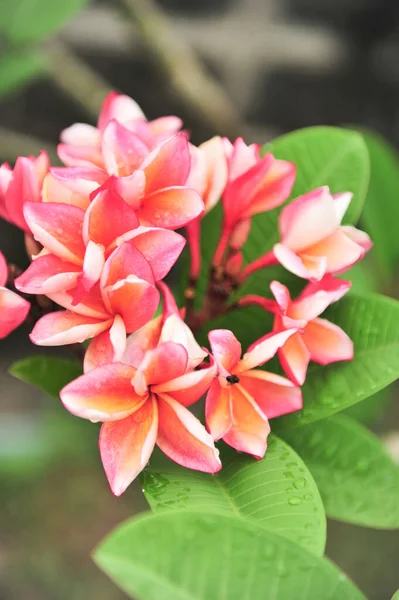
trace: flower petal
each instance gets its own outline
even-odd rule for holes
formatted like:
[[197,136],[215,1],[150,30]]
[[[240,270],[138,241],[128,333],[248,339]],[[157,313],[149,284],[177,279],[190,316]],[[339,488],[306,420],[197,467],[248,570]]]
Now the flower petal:
[[240,377],[240,385],[255,401],[260,408],[263,414],[269,419],[293,412],[302,408],[302,393],[300,388],[295,386],[291,381],[285,378],[274,374],[259,370],[253,370]]
[[24,215],[30,229],[35,239],[39,242],[49,251],[65,261],[69,261],[75,264],[82,265],[85,251],[85,247],[82,236],[82,227],[84,215],[84,211],[77,207],[65,204],[53,203],[27,202],[24,206]]
[[170,397],[162,394],[158,398],[159,421],[157,443],[161,450],[172,460],[185,467],[209,473],[217,473],[221,468],[218,451],[215,447],[212,439],[198,419],[186,408]]
[[139,220],[142,225],[161,227],[169,229],[176,229],[182,227],[205,212],[204,211],[204,205],[198,193],[188,188],[175,186],[159,190],[145,197],[142,205],[138,212]]
[[153,393],[166,393],[184,406],[190,406],[198,400],[205,394],[216,375],[216,366],[213,362],[209,367],[186,373],[178,377],[152,387]]
[[202,349],[197,342],[191,330],[182,319],[179,314],[172,314],[166,318],[161,331],[160,341],[162,342],[171,341],[182,345],[186,350],[189,358],[187,368],[189,369],[193,369],[201,363],[207,355],[207,352]]
[[94,243],[93,241],[89,241],[87,245],[83,264],[82,273],[78,280],[76,288],[74,292],[72,305],[77,305],[92,288],[97,284],[100,279],[103,268],[105,263],[104,248],[102,245]]
[[154,348],[158,345],[162,323],[162,315],[153,319],[147,323],[128,337],[122,361],[135,367],[138,368],[146,352]]
[[366,252],[364,247],[352,240],[341,228],[331,235],[320,242],[307,249],[306,252],[309,257],[318,259],[325,258],[327,262],[326,273],[339,273],[347,269],[361,259]]
[[73,263],[67,262],[52,254],[48,254],[39,257],[32,262],[24,273],[15,280],[15,286],[19,291],[30,294],[50,294],[71,289],[75,286],[78,278],[82,271],[81,267]]
[[57,152],[58,156],[63,163],[69,167],[89,167],[94,166],[101,169],[104,166],[103,159],[100,149],[93,145],[77,145],[60,143],[57,147]]
[[239,363],[236,369],[236,372],[243,372],[259,366],[267,362],[276,354],[277,350],[283,346],[290,337],[296,333],[296,329],[288,329],[288,330],[275,333],[274,332],[267,334],[252,344]]
[[156,440],[158,428],[158,414],[157,403],[152,395],[138,411],[124,419],[113,422],[107,422],[103,424],[100,433],[99,444],[101,457],[105,472],[112,491],[116,496],[120,496],[143,469],[150,459]]
[[80,315],[91,317],[97,319],[104,320],[111,319],[112,317],[105,307],[100,294],[99,286],[96,285],[82,298],[78,304],[74,304],[73,301],[74,290],[63,292],[59,292],[47,294],[52,301],[67,309]]
[[302,337],[302,333],[296,333],[286,341],[282,348],[279,349],[278,354],[280,362],[287,376],[297,385],[303,385],[305,380],[308,366],[310,359],[310,353]]
[[233,421],[232,428],[222,437],[225,442],[239,451],[248,453],[259,459],[263,457],[266,451],[267,443],[267,437],[270,432],[270,427],[267,419],[250,395],[246,393],[245,389],[240,387],[239,384],[231,385],[231,402]]
[[17,294],[6,288],[0,286],[0,340],[6,337],[24,321],[28,314],[30,309],[30,303],[26,300],[22,298]]
[[214,380],[207,394],[205,407],[207,427],[213,439],[216,441],[220,439],[226,435],[232,426],[231,390],[233,386],[223,387],[221,386],[218,380]]
[[8,216],[7,218],[18,227],[29,233],[29,228],[25,220],[23,209],[26,202],[32,202],[39,203],[42,181],[39,179],[35,169],[35,161],[27,157],[18,157],[16,161],[12,176],[7,189],[4,200],[5,210]]
[[0,286],[5,286],[7,282],[8,278],[8,267],[7,262],[4,256],[0,250]]
[[286,314],[291,305],[291,300],[290,293],[287,287],[277,281],[272,281],[270,285],[270,290],[274,296],[279,308],[284,315]]
[[293,274],[306,279],[319,280],[324,276],[327,266],[327,261],[326,257],[322,256],[321,257],[304,255],[305,254],[298,255],[288,247],[281,244],[276,244],[273,249],[274,256],[280,264]]
[[126,279],[106,288],[105,292],[109,300],[111,308],[114,314],[118,314],[123,318],[127,333],[132,333],[147,323],[154,315],[157,309],[159,302],[159,293],[154,285],[133,275],[131,275]]
[[149,148],[138,135],[115,120],[111,120],[106,127],[103,133],[101,149],[105,167],[109,174],[123,177],[132,174],[134,170],[139,168],[144,158],[149,152]]
[[342,192],[344,193],[334,194],[333,197],[335,210],[340,224],[351,202],[353,195],[351,192]]
[[63,143],[79,146],[99,146],[101,139],[100,133],[96,127],[83,123],[76,123],[61,132],[60,138]]
[[230,330],[220,329],[209,332],[208,337],[211,346],[212,354],[218,367],[219,374],[226,376],[236,367],[240,359],[242,350],[241,348],[241,344]]
[[334,362],[352,360],[354,357],[354,349],[352,341],[342,329],[335,325],[324,319],[317,318],[308,324],[304,330],[303,339],[311,355],[311,360],[320,364],[329,364]]
[[108,94],[103,103],[98,121],[98,128],[102,133],[110,121],[114,119],[123,124],[127,123],[138,118],[145,119],[145,115],[137,103],[130,97],[113,91]]
[[350,289],[352,282],[334,278],[330,275],[325,275],[321,281],[308,284],[298,298],[292,304],[289,312],[289,316],[294,319],[303,319],[310,321],[323,313],[328,306],[342,298]]
[[141,252],[131,243],[126,242],[114,250],[107,260],[104,267],[101,279],[101,283],[102,287],[113,285],[124,280],[133,275],[149,283],[155,283],[153,272],[148,262]]
[[168,139],[155,149],[146,159],[141,168],[144,170],[146,178],[146,186],[145,191],[147,195],[162,189],[177,186],[183,186],[186,182],[190,169],[190,155],[187,137],[185,133],[178,133]]
[[111,328],[98,335],[90,341],[84,357],[84,363],[83,365],[85,373],[101,366],[121,361],[126,345],[126,330],[122,319],[118,314],[115,318]]
[[132,383],[137,393],[144,394],[148,386],[155,386],[179,377],[185,373],[188,359],[187,352],[182,345],[171,342],[165,342],[153,349],[147,351],[137,371]]
[[35,325],[30,335],[31,341],[37,345],[50,346],[56,346],[76,343],[80,343],[97,335],[109,328],[112,324],[112,320],[100,320],[81,315],[68,311],[57,311],[45,315]]

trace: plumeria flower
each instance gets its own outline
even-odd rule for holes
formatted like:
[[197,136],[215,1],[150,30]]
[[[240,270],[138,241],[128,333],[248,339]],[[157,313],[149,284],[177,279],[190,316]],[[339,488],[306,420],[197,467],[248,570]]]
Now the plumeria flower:
[[0,251],[0,339],[5,338],[25,320],[30,310],[30,305],[28,301],[22,298],[17,294],[5,287],[8,277],[8,270],[6,261],[3,254]]
[[367,234],[351,226],[341,226],[342,220],[352,199],[352,194],[348,192],[332,195],[328,187],[324,186],[295,199],[282,210],[279,219],[279,226],[281,241],[273,247],[273,251],[250,264],[245,270],[243,276],[248,276],[251,272],[277,262],[296,275],[300,277],[314,281],[319,281],[327,273],[333,274],[342,273],[359,261],[372,246],[372,242]]
[[29,228],[25,220],[23,212],[23,207],[26,202],[41,202],[42,183],[49,168],[49,159],[46,152],[43,150],[37,158],[31,156],[18,158],[13,169],[6,163],[0,166],[0,217],[12,223],[29,234],[30,232]]
[[59,157],[67,166],[89,167],[94,166],[116,175],[125,175],[132,172],[149,152],[178,131],[182,125],[182,120],[174,116],[164,117],[148,122],[138,104],[130,97],[113,92],[108,95],[103,104],[98,121],[97,127],[81,123],[77,123],[64,130],[61,135],[61,143],[58,148]]
[[334,278],[330,275],[326,275],[320,282],[309,283],[297,299],[291,300],[289,290],[283,285],[275,280],[271,283],[270,288],[275,298],[275,302],[258,296],[246,296],[241,301],[241,305],[250,304],[258,304],[275,315],[273,331],[279,332],[295,327],[298,331],[288,339],[278,351],[279,360],[287,376],[297,385],[302,385],[305,381],[309,360],[324,365],[334,362],[352,360],[354,356],[353,343],[343,330],[326,319],[319,318],[329,305],[341,299],[351,289],[351,282]]
[[126,242],[114,250],[104,265],[99,283],[75,305],[73,301],[73,294],[66,292],[46,293],[49,298],[68,310],[52,312],[42,317],[36,324],[30,336],[31,340],[37,345],[54,346],[82,342],[88,339],[94,338],[106,331],[122,355],[126,340],[126,334],[137,330],[150,320],[156,311],[159,301],[159,293],[155,285],[154,275],[149,263],[138,249],[130,243]]
[[268,419],[280,416],[302,408],[302,392],[288,379],[256,368],[270,360],[276,353],[296,332],[295,327],[282,332],[268,334],[251,345],[241,360],[241,344],[230,330],[214,330],[209,333],[209,339],[212,351],[218,370],[218,376],[212,384],[206,398],[206,421],[208,429],[215,440],[222,438],[225,442],[239,451],[251,454],[257,458],[263,458],[267,445],[267,437],[270,431]]
[[271,153],[267,153],[261,158],[259,145],[255,144],[247,146],[240,137],[232,145],[228,140],[224,140],[228,164],[228,182],[222,196],[224,214],[221,238],[213,261],[215,266],[220,265],[226,249],[229,246],[238,251],[244,244],[250,231],[251,217],[259,213],[271,210],[281,205],[290,195],[295,178],[296,169],[294,164],[289,162],[275,159]]
[[[175,232],[158,228],[140,226],[136,213],[118,194],[115,189],[114,180],[110,179],[98,192],[94,192],[94,199],[86,211],[73,205],[50,203],[44,204],[28,203],[25,207],[25,215],[35,239],[43,245],[45,250],[16,281],[17,288],[26,293],[51,294],[75,289],[73,296],[75,305],[81,300],[99,280],[106,260],[116,248],[127,241],[141,253],[141,260],[147,260],[156,281],[164,278],[178,258],[185,244],[184,238]],[[133,263],[131,274],[135,273]]]
[[183,466],[208,473],[214,473],[220,470],[221,464],[212,438],[201,423],[186,407],[198,400],[206,390],[216,373],[215,365],[196,371],[190,370],[188,350],[181,344],[170,341],[162,342],[142,353],[141,341],[136,337],[138,347],[136,353],[133,341],[120,362],[97,366],[65,387],[60,394],[64,406],[73,414],[94,421],[102,421],[99,444],[103,465],[113,493],[119,496],[145,467],[150,458],[155,444],[171,459]]

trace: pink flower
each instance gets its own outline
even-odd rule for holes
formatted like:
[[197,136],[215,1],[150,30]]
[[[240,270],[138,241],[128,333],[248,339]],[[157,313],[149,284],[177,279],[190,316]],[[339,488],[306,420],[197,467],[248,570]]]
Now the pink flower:
[[298,298],[292,301],[288,289],[277,281],[272,282],[270,287],[276,301],[275,306],[271,308],[275,314],[274,330],[279,332],[295,327],[299,331],[291,336],[278,351],[278,356],[286,374],[296,385],[302,385],[305,380],[309,360],[324,365],[340,361],[352,360],[354,355],[353,343],[347,335],[337,326],[326,320],[318,317],[329,305],[341,299],[349,290],[352,282],[335,279],[327,274],[320,282],[308,284]]
[[[88,371],[81,377],[66,386],[61,392],[61,398],[66,408],[75,415],[95,421],[103,421],[100,436],[100,452],[105,471],[113,493],[119,496],[143,469],[149,460],[155,444],[170,458],[179,464],[192,469],[213,473],[221,469],[221,464],[212,439],[203,426],[186,407],[194,403],[205,393],[216,373],[216,366],[212,363],[203,369],[193,370],[195,362],[190,364],[190,346],[162,339],[176,334],[174,325],[167,324],[172,315],[168,315],[160,328],[162,318],[155,319],[130,337],[126,350],[119,362],[103,365],[104,354],[92,352]],[[177,327],[182,333],[181,326],[177,322]],[[202,362],[203,355],[197,359]]]
[[220,264],[228,244],[234,250],[239,250],[244,244],[250,231],[251,217],[259,213],[271,210],[281,205],[290,196],[295,177],[295,165],[289,162],[275,159],[271,152],[260,157],[260,146],[255,144],[247,146],[242,139],[238,138],[233,145],[227,140],[224,141],[228,164],[228,182],[222,196],[224,215],[221,239],[213,261],[215,266]]
[[246,452],[260,459],[264,456],[267,445],[267,437],[271,429],[267,420],[302,408],[302,393],[289,379],[255,368],[270,360],[281,346],[296,333],[296,329],[292,328],[286,331],[267,335],[255,342],[241,360],[241,345],[232,332],[228,330],[215,330],[208,333],[214,359],[218,368],[218,377],[212,384],[206,397],[206,420],[208,429],[215,440],[222,438],[225,442],[239,451]]
[[0,216],[26,232],[29,233],[30,231],[23,214],[23,207],[26,202],[41,202],[42,183],[49,168],[49,160],[46,152],[43,150],[37,158],[31,156],[18,158],[13,169],[6,163],[0,166]]
[[369,236],[365,233],[351,226],[342,226],[341,222],[352,198],[352,193],[330,194],[329,187],[324,186],[297,198],[283,209],[280,216],[279,223],[281,242],[275,245],[273,252],[276,259],[288,270],[302,278],[318,281],[327,273],[335,274],[343,272],[359,261],[372,246]]
[[0,340],[6,337],[24,321],[28,314],[30,309],[30,303],[18,295],[5,287],[8,276],[8,270],[6,261],[2,253],[0,251]]

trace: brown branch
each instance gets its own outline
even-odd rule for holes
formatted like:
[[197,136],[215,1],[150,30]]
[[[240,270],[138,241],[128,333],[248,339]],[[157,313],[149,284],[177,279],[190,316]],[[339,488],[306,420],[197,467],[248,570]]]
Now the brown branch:
[[243,133],[244,126],[238,113],[224,90],[216,80],[206,71],[190,46],[182,40],[163,13],[153,0],[121,0],[137,26],[151,53],[156,65],[166,77],[168,82],[174,91],[192,113],[208,124],[216,133],[234,138]]

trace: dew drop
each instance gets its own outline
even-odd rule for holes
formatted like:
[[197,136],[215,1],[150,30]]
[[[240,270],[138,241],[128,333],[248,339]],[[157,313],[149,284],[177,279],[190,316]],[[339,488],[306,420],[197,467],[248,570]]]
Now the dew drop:
[[288,500],[288,502],[289,504],[293,506],[298,505],[302,502],[301,498],[296,496],[292,497]]
[[301,489],[305,488],[307,483],[305,478],[297,478],[294,482],[293,484],[296,489]]

